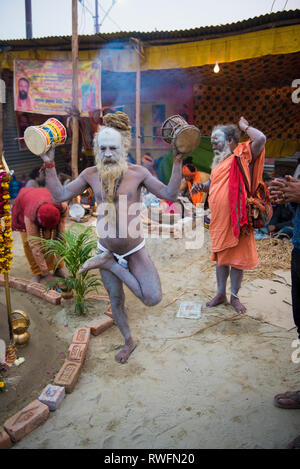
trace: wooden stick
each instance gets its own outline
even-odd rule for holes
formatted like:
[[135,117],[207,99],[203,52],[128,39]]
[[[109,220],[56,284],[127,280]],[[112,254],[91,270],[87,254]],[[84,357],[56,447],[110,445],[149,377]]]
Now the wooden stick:
[[[73,113],[77,114],[79,112],[78,91],[78,17],[77,0],[72,0],[72,107]],[[77,115],[72,115],[72,158],[71,162],[72,166],[72,175],[73,179],[76,179],[78,175],[78,153],[79,131],[79,124]]]
[[224,318],[205,327],[196,331],[197,332],[192,333],[192,334],[180,337],[174,337],[166,338],[166,340],[175,340],[187,338],[191,337],[206,330],[219,324],[225,321],[228,321],[236,319],[241,319],[246,317],[246,316],[239,313],[234,314],[236,315],[231,316],[228,318]]

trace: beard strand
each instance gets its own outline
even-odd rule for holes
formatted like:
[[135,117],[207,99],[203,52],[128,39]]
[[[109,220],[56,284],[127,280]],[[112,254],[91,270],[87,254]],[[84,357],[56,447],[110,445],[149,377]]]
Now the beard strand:
[[232,154],[229,143],[227,143],[224,148],[221,152],[214,152],[214,156],[215,155],[212,162],[211,169],[212,170],[219,164],[222,162]]

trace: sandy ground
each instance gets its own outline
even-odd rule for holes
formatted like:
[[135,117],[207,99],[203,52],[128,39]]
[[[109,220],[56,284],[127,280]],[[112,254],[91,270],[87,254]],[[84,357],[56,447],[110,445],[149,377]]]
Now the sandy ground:
[[[195,250],[185,250],[186,239],[147,239],[147,249],[159,272],[162,284],[163,298],[160,304],[151,308],[146,307],[127,290],[126,299],[132,332],[139,345],[126,365],[116,364],[114,357],[122,342],[121,334],[115,325],[100,336],[91,338],[85,364],[74,392],[66,397],[60,408],[52,414],[45,424],[13,447],[17,448],[97,448],[114,449],[141,448],[145,449],[172,448],[282,448],[300,433],[299,410],[282,410],[273,405],[273,394],[299,388],[299,366],[291,361],[292,342],[296,337],[295,329],[287,330],[247,316],[234,321],[227,321],[187,338],[183,338],[220,319],[231,317],[235,313],[229,305],[212,309],[204,307],[200,320],[180,319],[175,317],[181,301],[196,301],[204,304],[214,294],[215,286],[214,266],[209,260],[209,243],[206,232],[204,248]],[[36,398],[61,365],[75,328],[85,324],[93,318],[104,313],[106,304],[99,303],[96,310],[87,317],[75,316],[70,305],[52,306],[27,294],[12,291],[13,307],[25,310],[31,316],[31,342],[18,353],[27,359],[19,368],[14,367],[9,371],[8,392],[0,394],[0,423]],[[250,301],[251,313],[272,308],[270,288],[265,288],[264,302],[260,299],[258,306],[252,303],[258,287],[245,280],[240,294]],[[12,275],[31,278],[17,233]],[[282,313],[291,316],[291,306],[282,302]],[[4,289],[0,288],[1,302],[4,297]],[[289,297],[289,285],[284,296]]]

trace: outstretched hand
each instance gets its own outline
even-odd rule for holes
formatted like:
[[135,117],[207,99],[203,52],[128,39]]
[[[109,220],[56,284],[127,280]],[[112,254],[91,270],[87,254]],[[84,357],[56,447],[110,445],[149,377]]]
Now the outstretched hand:
[[53,144],[52,147],[45,153],[41,155],[41,157],[45,164],[46,163],[52,163],[50,162],[54,161],[55,153],[55,147]]
[[248,121],[242,116],[239,121],[239,127],[242,132],[246,131],[245,130],[249,125]]
[[182,162],[183,159],[185,155],[181,153],[180,154],[174,146],[173,153],[174,151],[174,161],[178,162],[178,163]]

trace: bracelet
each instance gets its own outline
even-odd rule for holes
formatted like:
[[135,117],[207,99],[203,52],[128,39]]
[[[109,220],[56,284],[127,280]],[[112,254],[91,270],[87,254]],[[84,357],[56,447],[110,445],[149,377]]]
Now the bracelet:
[[44,169],[48,168],[52,168],[56,166],[55,165],[54,161],[50,163],[44,163],[42,167],[40,168],[40,172]]

